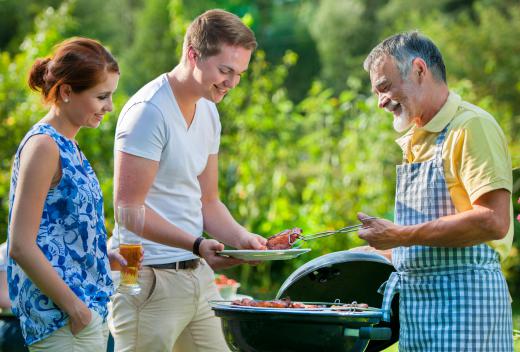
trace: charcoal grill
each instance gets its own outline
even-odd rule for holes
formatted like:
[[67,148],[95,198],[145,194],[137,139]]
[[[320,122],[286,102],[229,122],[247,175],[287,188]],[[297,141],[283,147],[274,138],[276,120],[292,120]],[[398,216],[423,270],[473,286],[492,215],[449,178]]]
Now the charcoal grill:
[[[352,352],[361,351],[373,352],[380,351],[396,342],[398,338],[399,326],[397,313],[398,301],[397,296],[392,303],[393,314],[391,323],[381,322],[382,312],[379,308],[370,308],[364,311],[342,311],[310,309],[292,309],[243,307],[218,304],[212,306],[216,315],[221,318],[223,331],[228,345],[233,351],[254,352],[279,352],[302,351]],[[293,272],[282,285],[275,299],[287,297],[294,301],[313,302],[335,302],[350,303],[354,301],[366,303],[371,307],[381,307],[382,297],[377,291],[380,285],[387,280],[394,268],[386,258],[374,253],[343,251],[328,254],[310,261]]]

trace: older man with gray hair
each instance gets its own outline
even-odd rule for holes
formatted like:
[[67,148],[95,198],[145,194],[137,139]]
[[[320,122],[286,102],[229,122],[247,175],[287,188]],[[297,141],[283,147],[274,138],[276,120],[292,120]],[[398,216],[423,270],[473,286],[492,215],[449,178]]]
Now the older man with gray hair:
[[396,141],[403,150],[403,164],[397,167],[395,223],[382,219],[366,220],[367,214],[359,213],[359,219],[367,226],[358,233],[370,245],[390,257],[396,269],[386,284],[383,304],[385,319],[389,319],[389,305],[395,292],[400,292],[400,351],[513,351],[511,299],[500,263],[510,252],[513,236],[511,191],[512,187],[511,161],[503,132],[493,117],[481,108],[464,101],[447,87],[445,67],[441,53],[432,41],[415,31],[391,36],[375,47],[365,60],[364,67],[369,74],[373,91],[378,96],[378,106],[392,113],[394,117],[394,128],[399,132],[407,132]]

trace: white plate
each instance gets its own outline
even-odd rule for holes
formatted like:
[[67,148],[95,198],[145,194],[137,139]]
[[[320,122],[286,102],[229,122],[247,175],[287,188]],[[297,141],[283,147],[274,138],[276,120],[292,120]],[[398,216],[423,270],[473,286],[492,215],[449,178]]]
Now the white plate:
[[310,248],[297,249],[277,250],[224,250],[216,253],[219,255],[231,257],[244,260],[253,261],[285,260],[294,258],[302,254],[310,251]]

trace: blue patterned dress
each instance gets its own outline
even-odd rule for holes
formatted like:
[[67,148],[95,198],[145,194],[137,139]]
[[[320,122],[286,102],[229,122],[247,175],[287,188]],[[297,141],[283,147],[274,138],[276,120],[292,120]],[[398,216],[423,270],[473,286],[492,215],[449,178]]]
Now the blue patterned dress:
[[[16,153],[12,172],[10,194],[10,209],[13,205],[18,176],[20,152],[29,138],[39,134],[45,134],[51,137],[59,148],[62,176],[58,184],[49,190],[45,202],[36,242],[55,270],[76,295],[91,309],[99,313],[105,319],[107,315],[107,304],[113,291],[106,246],[107,235],[104,223],[103,200],[99,183],[93,170],[85,157],[74,142],[64,137],[48,124],[36,124],[25,136]],[[29,279],[20,266],[10,258],[7,270],[9,292],[13,311],[19,318],[26,343],[30,345],[45,338],[68,323],[68,315],[62,311]],[[11,210],[8,221],[11,222]]]
[[[390,305],[394,293],[399,292],[400,333],[399,342],[399,352],[432,352],[466,351],[477,352],[513,352],[511,304],[507,284],[501,270],[498,253],[485,243],[469,247],[451,248],[422,246],[400,247],[392,249],[392,260],[396,270],[387,281],[383,300],[384,318],[388,321]],[[435,147],[435,156],[432,160],[420,163],[403,164],[397,167],[396,223],[402,225],[412,225],[426,222],[457,213],[445,182],[442,155],[442,148],[449,125],[438,136]]]

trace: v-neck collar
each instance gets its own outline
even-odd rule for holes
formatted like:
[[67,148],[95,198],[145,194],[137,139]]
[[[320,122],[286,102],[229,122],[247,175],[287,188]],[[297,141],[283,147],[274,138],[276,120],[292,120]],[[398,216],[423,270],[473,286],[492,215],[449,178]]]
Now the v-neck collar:
[[167,85],[169,94],[174,108],[177,112],[174,116],[179,119],[185,129],[185,132],[188,133],[193,129],[199,118],[197,117],[198,113],[198,107],[200,98],[195,105],[195,109],[193,114],[193,118],[189,126],[181,110],[169,80],[166,72],[162,78],[166,81],[165,84]]

